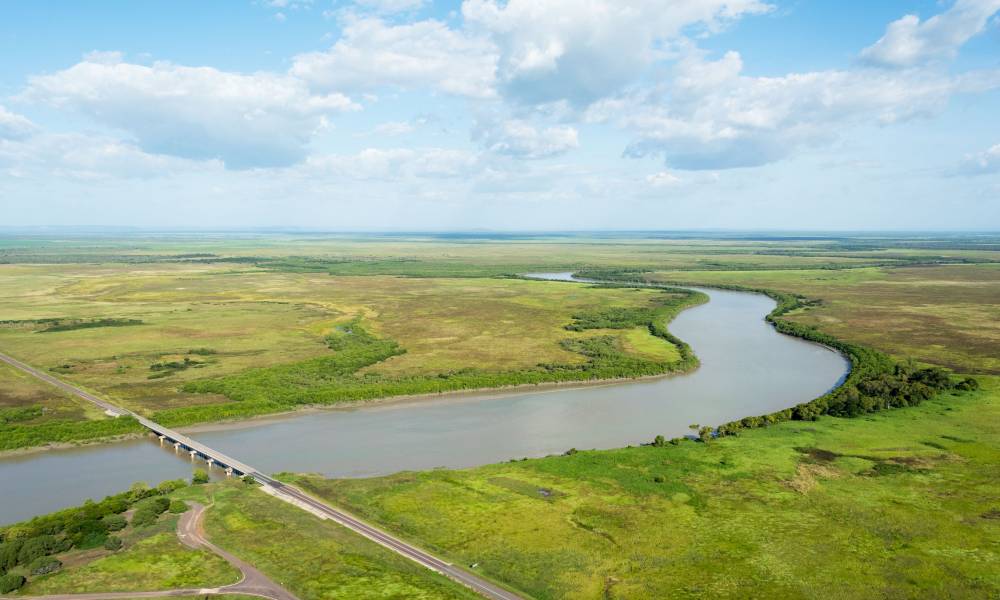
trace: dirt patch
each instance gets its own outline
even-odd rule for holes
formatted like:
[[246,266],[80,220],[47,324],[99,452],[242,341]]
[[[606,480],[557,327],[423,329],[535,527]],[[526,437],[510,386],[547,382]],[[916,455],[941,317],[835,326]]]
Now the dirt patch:
[[820,480],[838,478],[843,474],[838,470],[828,466],[812,463],[801,463],[797,466],[796,473],[794,478],[786,482],[789,487],[801,494],[805,494],[818,486]]
[[813,447],[796,447],[795,450],[800,453],[808,456],[812,461],[827,463],[831,462],[842,455],[838,453],[831,451]]

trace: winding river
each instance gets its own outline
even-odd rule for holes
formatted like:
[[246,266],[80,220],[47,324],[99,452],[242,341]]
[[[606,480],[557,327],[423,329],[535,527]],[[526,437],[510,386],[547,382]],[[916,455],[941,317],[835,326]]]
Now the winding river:
[[[200,428],[191,436],[264,472],[288,471],[315,472],[332,477],[363,477],[438,467],[462,468],[522,457],[538,457],[575,449],[610,448],[650,441],[657,433],[670,437],[688,434],[690,424],[719,424],[746,416],[773,412],[816,397],[836,386],[850,367],[841,355],[823,346],[779,334],[762,318],[774,308],[774,301],[760,294],[704,289],[711,301],[683,312],[668,326],[673,334],[688,342],[701,360],[701,367],[689,374],[638,381],[576,387],[531,388],[503,393],[460,394],[375,404],[357,408],[315,411],[214,429]],[[17,521],[127,489],[135,481],[155,482],[190,475],[192,462],[149,439],[0,458],[0,524]],[[569,280],[570,273],[533,273],[539,279]]]

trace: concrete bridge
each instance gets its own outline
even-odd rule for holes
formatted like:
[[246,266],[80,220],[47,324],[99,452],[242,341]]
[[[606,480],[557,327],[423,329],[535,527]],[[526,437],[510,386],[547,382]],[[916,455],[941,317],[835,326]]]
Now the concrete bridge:
[[173,445],[176,452],[184,451],[190,454],[192,459],[200,458],[206,461],[210,468],[217,466],[225,470],[227,475],[250,475],[262,483],[272,480],[253,468],[243,463],[182,434],[129,411],[126,412],[159,438],[161,445]]
[[[450,563],[444,561],[349,514],[305,493],[291,485],[284,484],[239,461],[213,449],[187,436],[163,426],[132,411],[115,405],[92,394],[4,354],[0,353],[0,360],[35,377],[102,408],[108,416],[133,418],[159,438],[161,444],[171,443],[178,453],[183,449],[194,459],[200,457],[208,463],[210,468],[216,464],[225,469],[228,475],[249,475],[259,482],[266,493],[286,501],[323,519],[330,519],[378,544],[391,550],[429,569],[448,577],[485,597],[495,600],[521,600],[520,596]],[[130,598],[142,594],[129,594]]]

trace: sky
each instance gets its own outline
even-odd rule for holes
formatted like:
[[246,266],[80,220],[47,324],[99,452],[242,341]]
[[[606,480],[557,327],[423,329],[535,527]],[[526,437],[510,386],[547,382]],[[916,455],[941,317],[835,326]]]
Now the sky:
[[1000,0],[849,1],[845,0],[354,0],[101,1],[12,0],[0,6],[0,227],[110,227],[223,229],[294,228],[336,231],[773,229],[778,230],[1000,230]]

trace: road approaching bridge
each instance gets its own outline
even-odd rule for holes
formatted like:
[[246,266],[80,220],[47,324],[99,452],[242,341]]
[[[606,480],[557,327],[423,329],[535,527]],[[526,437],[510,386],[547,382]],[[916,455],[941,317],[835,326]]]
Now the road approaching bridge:
[[179,452],[182,448],[194,458],[199,456],[211,465],[218,465],[232,475],[249,475],[259,482],[265,492],[311,513],[320,518],[329,519],[425,567],[457,581],[485,597],[495,600],[522,600],[520,596],[405,542],[351,515],[305,493],[291,485],[285,484],[243,463],[176,431],[165,427],[130,410],[118,406],[0,352],[0,361],[18,369],[100,407],[106,414],[116,417],[131,417],[159,438],[161,444],[170,442]]

